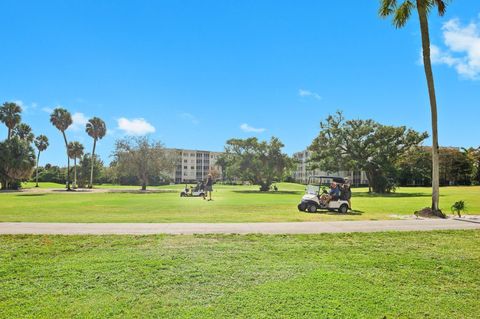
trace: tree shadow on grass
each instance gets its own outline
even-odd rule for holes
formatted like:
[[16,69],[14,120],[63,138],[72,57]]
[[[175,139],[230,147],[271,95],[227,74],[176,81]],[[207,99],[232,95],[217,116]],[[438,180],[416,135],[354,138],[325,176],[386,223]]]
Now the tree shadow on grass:
[[15,196],[19,196],[34,197],[44,196],[48,194],[42,193],[33,193],[31,194],[19,194]]
[[377,197],[394,198],[401,198],[422,197],[431,197],[431,194],[419,193],[391,193],[387,194],[373,193],[363,192],[361,193],[353,193],[352,196],[353,198],[358,197],[369,197],[373,198]]
[[156,189],[148,190],[144,191],[139,189],[137,190],[132,189],[128,190],[124,190],[118,189],[120,190],[109,190],[105,193],[114,194],[114,193],[119,194],[153,194],[172,193],[179,193],[179,191],[173,190],[154,190]]
[[323,214],[327,215],[344,216],[359,216],[365,213],[364,211],[356,210],[351,210],[344,214],[340,213],[336,211],[322,210],[318,210],[314,213],[306,212],[308,214]]
[[266,192],[262,192],[258,190],[234,190],[231,192],[246,194],[270,194],[275,195],[273,194],[280,195],[303,195],[304,193],[304,191],[275,191],[277,192],[272,191]]

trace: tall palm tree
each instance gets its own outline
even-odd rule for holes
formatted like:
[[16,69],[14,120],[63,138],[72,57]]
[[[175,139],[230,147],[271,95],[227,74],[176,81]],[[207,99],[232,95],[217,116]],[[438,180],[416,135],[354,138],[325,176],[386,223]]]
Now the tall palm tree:
[[76,141],[74,142],[70,142],[68,145],[68,152],[69,158],[73,159],[74,161],[74,178],[73,187],[77,189],[77,170],[76,159],[82,157],[84,153],[84,146],[80,143]]
[[15,127],[15,126],[21,122],[21,117],[20,113],[22,112],[22,108],[18,105],[16,103],[10,102],[5,102],[0,109],[0,121],[6,125],[8,129],[8,138],[9,140],[12,136],[12,131]]
[[35,137],[30,126],[28,124],[24,123],[19,123],[21,124],[16,125],[13,130],[12,132],[12,136],[16,136],[22,140],[23,140],[29,143],[29,144],[32,143]]
[[62,108],[57,108],[53,110],[50,116],[50,122],[62,133],[64,140],[66,149],[67,157],[67,190],[71,191],[70,182],[70,158],[68,155],[68,144],[65,132],[72,123],[72,118],[70,113],[66,109]]
[[38,168],[40,157],[41,152],[46,150],[48,148],[49,144],[49,142],[47,136],[43,135],[38,135],[40,136],[37,136],[34,142],[35,146],[36,147],[38,151],[38,155],[36,161],[36,186],[34,187],[39,187],[38,184]]
[[440,16],[444,15],[446,11],[447,1],[443,0],[405,0],[400,4],[395,0],[381,0],[381,5],[379,11],[381,17],[393,16],[393,23],[396,28],[402,28],[406,24],[414,10],[417,11],[420,24],[422,42],[423,60],[429,95],[431,112],[432,134],[432,207],[433,213],[439,213],[439,153],[437,119],[437,104],[435,92],[434,78],[431,64],[430,41],[429,34],[428,15],[432,10],[436,8]]
[[93,173],[95,157],[95,152],[97,140],[99,140],[103,138],[106,134],[107,130],[105,122],[101,119],[97,117],[92,117],[94,118],[90,119],[86,125],[86,131],[89,136],[93,138],[94,141],[93,145],[93,149],[91,159],[91,164],[90,179],[89,188],[93,188]]

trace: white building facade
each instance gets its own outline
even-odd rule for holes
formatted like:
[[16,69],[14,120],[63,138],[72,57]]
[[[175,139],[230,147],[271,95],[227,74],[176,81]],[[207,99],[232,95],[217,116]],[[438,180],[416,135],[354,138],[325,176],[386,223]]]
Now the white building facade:
[[341,177],[348,178],[354,186],[364,185],[368,185],[368,180],[364,171],[348,171],[328,172],[317,169],[313,170],[309,170],[309,161],[311,154],[308,150],[304,150],[306,151],[298,152],[293,154],[293,158],[297,161],[297,167],[293,174],[293,177],[296,182],[304,184],[308,183],[308,177],[312,175],[323,176],[336,176]]
[[222,180],[222,168],[216,164],[218,157],[224,153],[218,152],[214,152],[199,150],[173,149],[167,149],[167,151],[174,153],[175,159],[175,169],[171,176],[172,180],[176,183],[193,183],[206,179],[208,174],[212,173],[217,180]]

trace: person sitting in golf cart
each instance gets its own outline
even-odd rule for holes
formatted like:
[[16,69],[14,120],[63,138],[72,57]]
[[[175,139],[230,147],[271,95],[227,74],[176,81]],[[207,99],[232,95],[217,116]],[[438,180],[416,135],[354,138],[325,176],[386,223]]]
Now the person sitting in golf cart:
[[328,205],[329,202],[333,200],[335,201],[339,199],[340,197],[340,189],[335,181],[330,184],[330,191],[328,194],[324,194],[321,196],[321,200],[324,205]]

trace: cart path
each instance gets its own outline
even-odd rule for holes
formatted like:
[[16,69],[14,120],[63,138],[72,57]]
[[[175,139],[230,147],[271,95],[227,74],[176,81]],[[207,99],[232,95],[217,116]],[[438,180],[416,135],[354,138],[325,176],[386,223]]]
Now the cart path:
[[294,222],[272,223],[41,223],[19,222],[6,222],[0,223],[0,234],[38,234],[81,235],[105,235],[109,234],[128,235],[173,234],[301,234],[365,232],[398,231],[420,231],[443,230],[480,229],[480,223],[463,219],[431,219],[425,220],[420,219],[416,220],[395,220],[373,221],[346,221],[324,222]]

